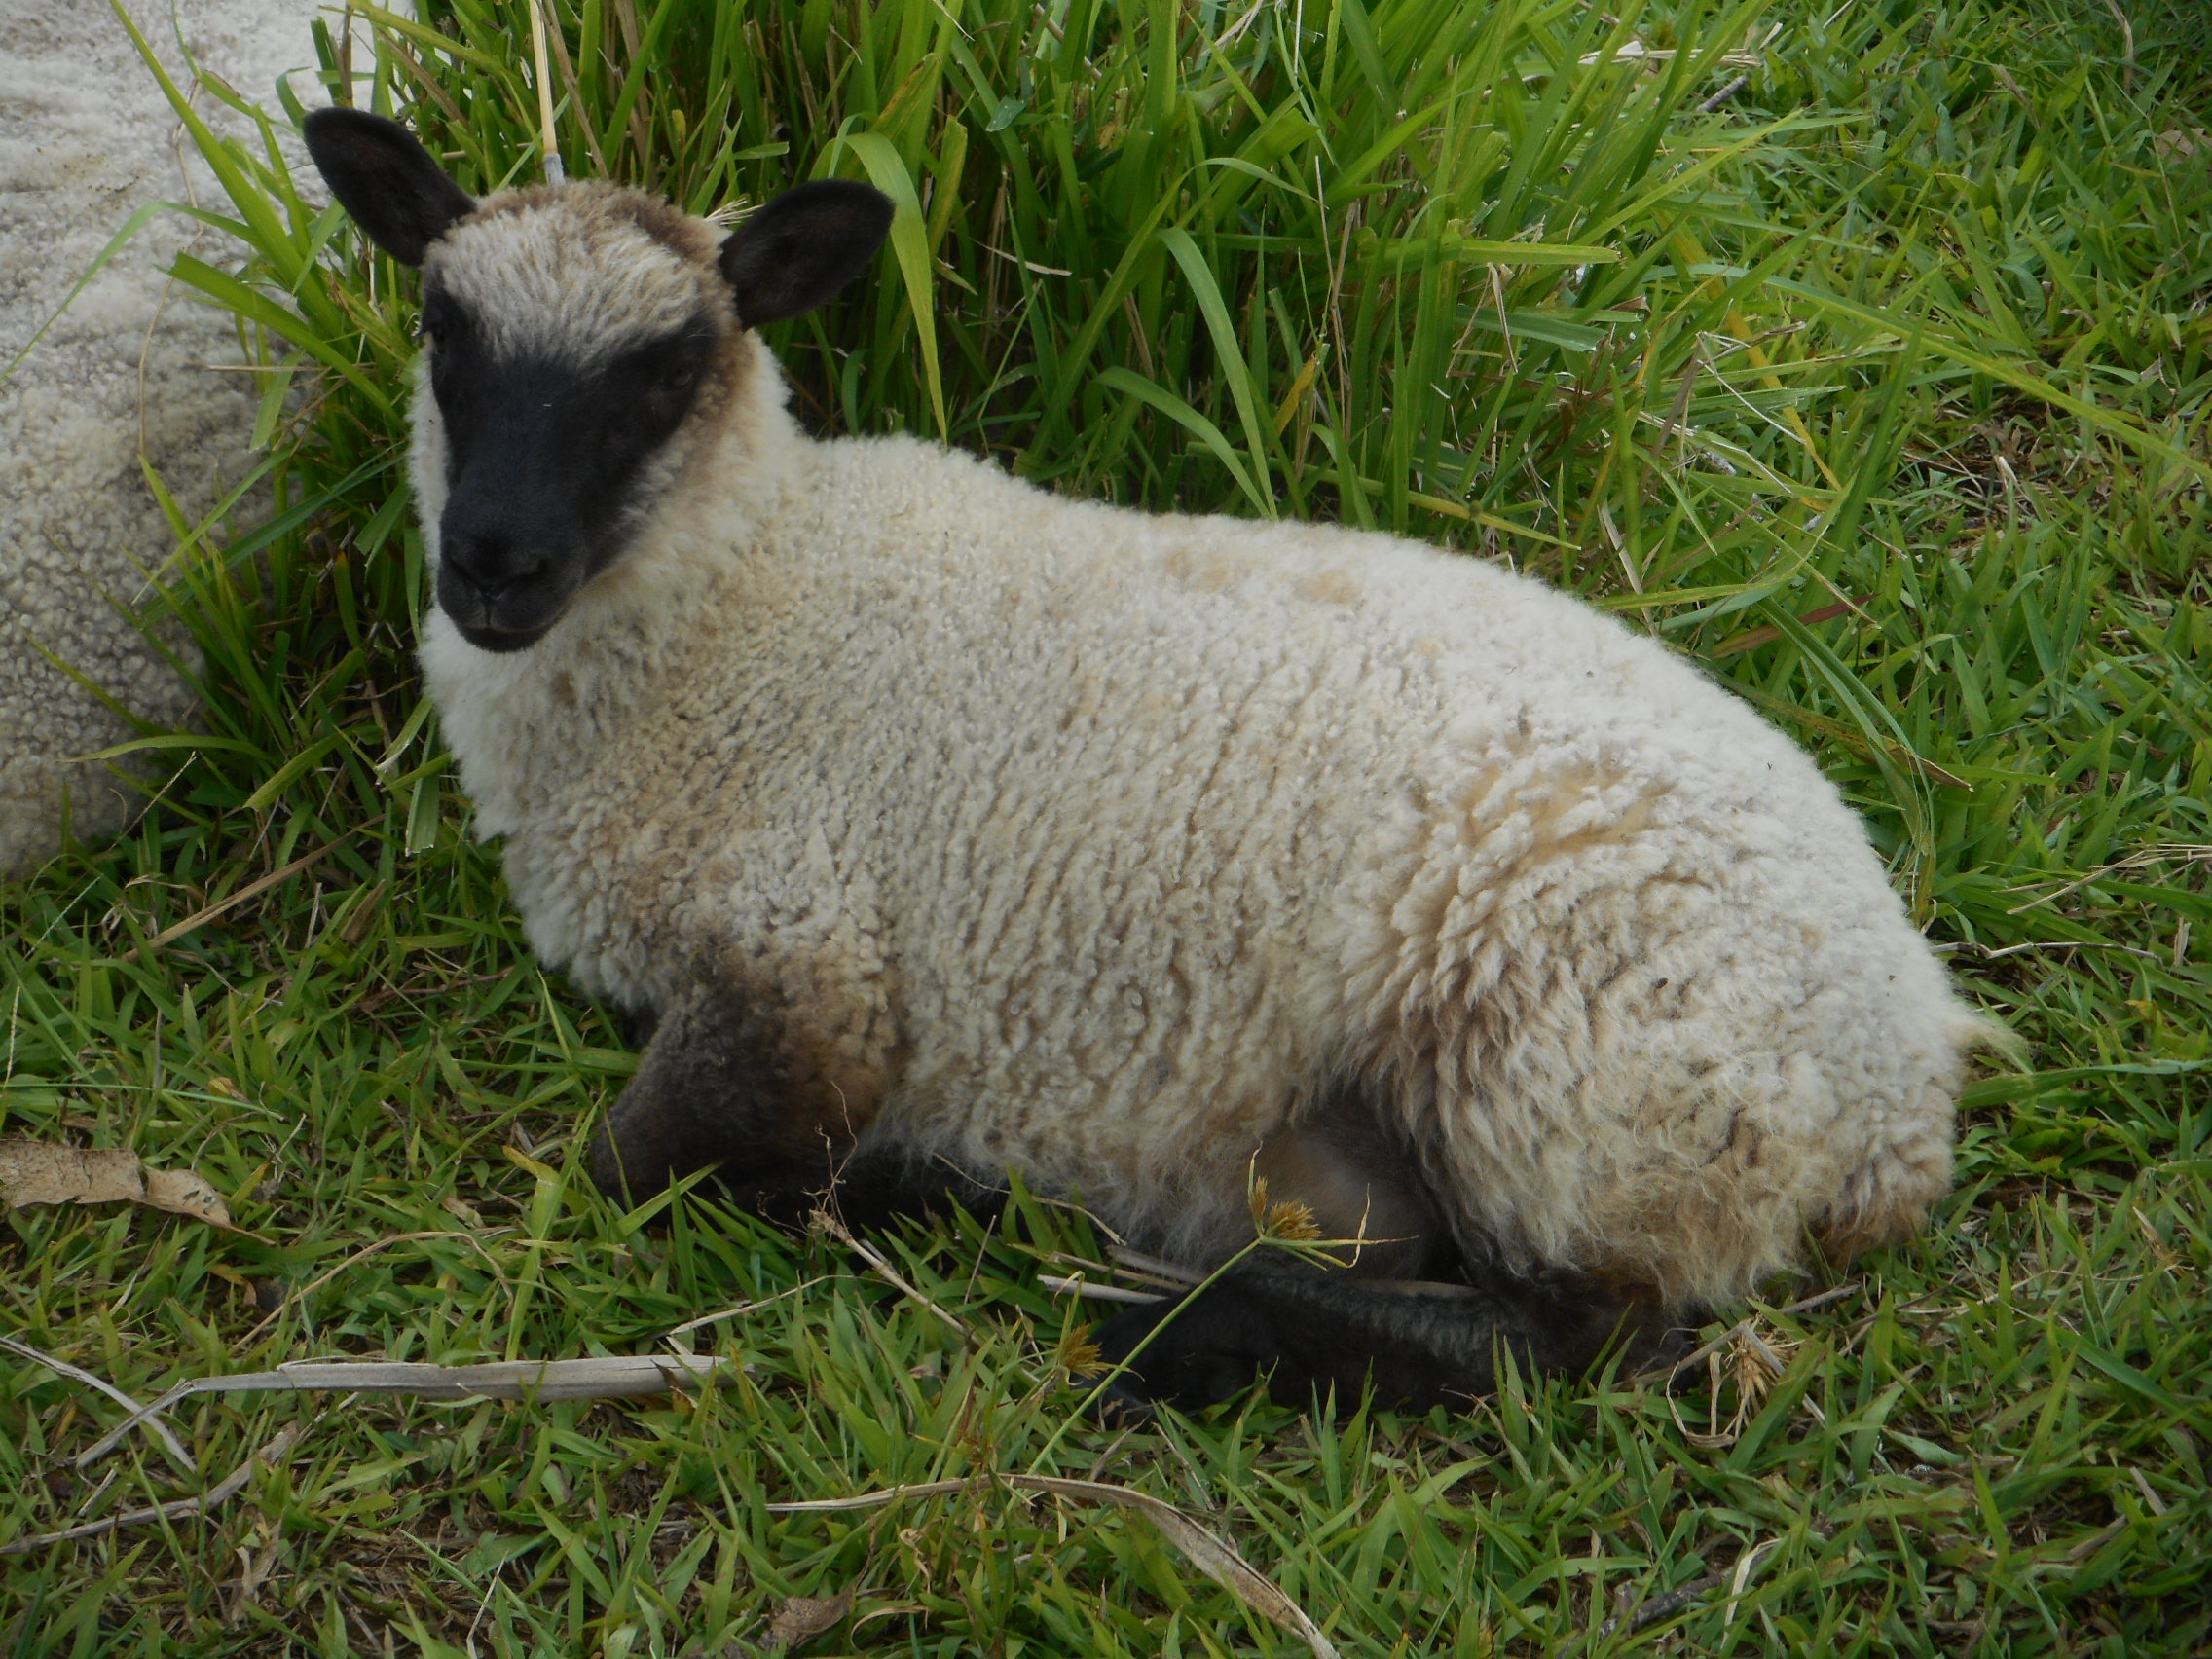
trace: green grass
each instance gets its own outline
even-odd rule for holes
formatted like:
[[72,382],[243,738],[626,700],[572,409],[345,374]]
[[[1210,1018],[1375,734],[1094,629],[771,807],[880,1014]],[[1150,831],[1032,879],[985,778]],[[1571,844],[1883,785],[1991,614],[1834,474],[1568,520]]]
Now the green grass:
[[[236,1396],[173,1414],[199,1473],[140,1436],[89,1472],[69,1464],[121,1408],[27,1361],[0,1360],[0,1542],[203,1491],[288,1424],[297,1449],[217,1511],[0,1560],[0,1653],[744,1653],[783,1596],[857,1591],[850,1614],[809,1651],[1203,1654],[1305,1650],[1199,1573],[1140,1517],[976,1486],[872,1510],[773,1516],[763,1504],[1035,1468],[1131,1484],[1202,1518],[1321,1622],[1342,1653],[2197,1654],[2211,1648],[2212,1261],[2212,30],[2186,0],[1646,4],[1608,14],[1549,0],[1317,0],[1292,6],[560,0],[562,139],[571,172],[644,180],[699,211],[826,172],[872,178],[906,206],[873,283],[777,338],[818,427],[936,431],[1067,491],[1141,503],[1369,523],[1511,560],[1692,652],[1807,744],[1867,818],[1918,917],[2031,1056],[1970,1090],[1959,1189],[1928,1241],[1869,1260],[1820,1309],[1773,1314],[1673,1391],[1592,1382],[1512,1389],[1466,1414],[1325,1421],[1256,1404],[1116,1436],[1078,1420],[1062,1358],[1084,1316],[1038,1284],[1039,1254],[1092,1247],[1081,1220],[1027,1204],[1003,1228],[908,1235],[893,1253],[966,1339],[827,1239],[792,1245],[687,1200],[658,1233],[591,1197],[573,1156],[631,1063],[608,1019],[533,965],[420,702],[409,653],[423,581],[396,446],[413,281],[300,202],[272,146],[221,147],[238,258],[178,275],[242,313],[267,363],[272,519],[197,527],[174,603],[206,657],[203,734],[144,734],[159,798],[130,836],[70,853],[0,899],[0,1135],[126,1147],[210,1179],[248,1234],[146,1212],[17,1210],[0,1227],[0,1325],[144,1398],[182,1377],[337,1353],[451,1359],[645,1351],[697,1313],[783,1295],[697,1334],[747,1373],[706,1401],[522,1406]],[[534,95],[522,10],[457,0],[324,72],[417,125],[472,189],[531,177]],[[303,870],[159,947],[153,936],[328,844]],[[1606,1620],[1642,1598],[1696,1584],[1664,1618]]]

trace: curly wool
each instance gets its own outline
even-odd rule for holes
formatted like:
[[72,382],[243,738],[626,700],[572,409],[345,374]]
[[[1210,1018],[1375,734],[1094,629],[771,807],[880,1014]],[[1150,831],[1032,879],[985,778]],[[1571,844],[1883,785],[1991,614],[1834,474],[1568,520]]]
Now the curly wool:
[[[129,737],[130,725],[55,662],[55,658],[142,719],[168,726],[190,718],[194,695],[165,651],[191,665],[190,645],[173,627],[149,639],[142,620],[176,539],[140,465],[156,472],[188,521],[199,522],[249,469],[259,376],[208,368],[240,363],[235,318],[168,286],[170,260],[204,236],[203,258],[221,239],[177,216],[153,220],[103,270],[0,387],[0,880],[28,871],[59,847],[64,827],[85,841],[108,837],[135,817],[144,793],[92,755]],[[109,8],[0,0],[0,364],[13,357],[48,319],[131,211],[152,199],[208,202],[215,182],[191,154],[165,97]],[[182,0],[173,26],[192,57],[252,94],[286,67],[313,61],[313,0]],[[150,37],[172,76],[189,80],[166,18]],[[206,119],[243,130],[244,124],[203,98]],[[308,102],[323,101],[303,77]]]
[[[432,614],[423,660],[482,834],[504,836],[507,877],[535,948],[589,989],[640,1010],[669,1007],[705,972],[754,987],[808,1037],[865,1141],[890,1138],[1075,1194],[1156,1247],[1204,1262],[1248,1238],[1247,1169],[1261,1142],[1357,1094],[1415,1154],[1463,1248],[1515,1267],[1570,1267],[1658,1288],[1676,1303],[1730,1299],[1799,1257],[1808,1228],[1845,1254],[1910,1234],[1947,1186],[1961,1055],[1984,1034],[1903,912],[1859,823],[1803,754],[1686,663],[1563,595],[1476,560],[1375,534],[1125,511],[1052,497],[974,459],[903,438],[810,442],[794,428],[771,353],[734,326],[719,345],[716,378],[666,460],[666,485],[624,555],[532,649],[493,656]],[[435,399],[416,398],[415,490],[434,546],[447,460]],[[497,248],[466,220],[431,251],[432,272],[496,287]],[[634,238],[610,270],[685,257]]]

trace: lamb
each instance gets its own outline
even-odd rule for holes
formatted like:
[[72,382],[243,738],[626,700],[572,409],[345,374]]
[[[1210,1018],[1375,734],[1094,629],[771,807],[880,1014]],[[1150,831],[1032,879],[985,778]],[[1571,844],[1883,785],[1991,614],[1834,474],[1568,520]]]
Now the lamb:
[[423,272],[424,351],[413,409],[413,484],[437,579],[421,660],[483,835],[498,836],[531,944],[587,990],[658,1023],[591,1154],[595,1179],[636,1197],[712,1163],[738,1201],[790,1221],[824,1188],[871,1216],[981,1194],[1010,1166],[1155,1252],[1209,1269],[1250,1241],[1254,1178],[1353,1246],[1326,1272],[1260,1253],[1174,1310],[1132,1309],[1098,1334],[1130,1399],[1202,1404],[1269,1373],[1286,1399],[1322,1386],[1419,1407],[1486,1391],[1501,1345],[1523,1365],[1575,1371],[1619,1343],[1648,1352],[1684,1312],[1740,1297],[1816,1243],[1838,1261],[1913,1235],[1948,1187],[1956,1096],[1969,1051],[1991,1037],[1908,921],[1857,820],[1803,754],[1686,663],[1565,596],[1478,561],[1370,533],[1139,513],[1055,498],[971,458],[902,437],[809,441],[756,328],[822,303],[864,271],[890,224],[889,203],[857,183],[800,185],[728,236],[643,193],[588,182],[468,198],[395,123],[336,109],[309,117],[308,145],[337,198],[377,243]]

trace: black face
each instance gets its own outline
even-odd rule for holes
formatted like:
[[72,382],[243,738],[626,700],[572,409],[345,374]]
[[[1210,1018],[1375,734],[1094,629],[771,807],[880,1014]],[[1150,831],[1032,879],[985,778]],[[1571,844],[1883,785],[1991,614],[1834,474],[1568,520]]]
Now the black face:
[[431,353],[431,385],[446,429],[450,496],[441,521],[437,602],[470,644],[495,651],[522,650],[551,629],[577,591],[612,561],[637,513],[640,476],[690,412],[718,335],[711,319],[634,346],[589,368],[547,358],[495,356],[477,321],[434,282],[425,293],[422,329]]

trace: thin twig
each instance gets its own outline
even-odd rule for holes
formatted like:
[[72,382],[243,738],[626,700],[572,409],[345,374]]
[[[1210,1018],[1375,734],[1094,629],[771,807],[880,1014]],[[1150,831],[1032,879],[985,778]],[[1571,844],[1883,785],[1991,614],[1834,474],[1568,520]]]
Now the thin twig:
[[294,1361],[268,1371],[199,1378],[181,1386],[186,1394],[268,1391],[316,1391],[388,1393],[437,1400],[507,1399],[539,1401],[636,1397],[719,1382],[735,1368],[735,1362],[723,1357],[679,1354],[595,1355],[573,1359],[498,1361],[451,1366],[410,1361]]
[[321,846],[273,872],[248,883],[225,898],[163,931],[123,956],[122,962],[129,962],[144,954],[149,954],[290,878],[318,861],[353,835],[357,830],[347,830]]
[[[678,1386],[702,1386],[722,1381],[739,1368],[727,1358],[675,1354],[597,1356],[564,1360],[520,1360],[455,1366],[400,1361],[295,1361],[270,1371],[188,1378],[145,1407],[140,1415],[150,1418],[195,1395],[263,1391],[329,1391],[387,1393],[441,1400],[507,1399],[535,1401],[620,1398],[665,1393]],[[105,1454],[137,1419],[135,1416],[75,1459],[80,1468]]]
[[1749,84],[1750,78],[1749,74],[1739,74],[1710,97],[1700,103],[1699,108],[1702,113],[1713,113],[1733,98],[1735,94]]
[[2026,941],[2003,947],[1991,947],[1972,941],[1959,941],[1936,949],[1939,955],[1973,953],[1988,962],[2030,951],[2095,949],[2117,950],[2154,961],[2160,960],[2155,951],[2115,941],[2091,940],[2052,940],[2048,941]]
[[23,1554],[60,1542],[99,1535],[125,1528],[158,1520],[174,1520],[213,1510],[242,1490],[256,1466],[271,1466],[286,1455],[303,1430],[296,1424],[285,1427],[206,1493],[133,1510],[53,1532],[23,1537],[0,1547],[0,1557]]
[[672,1328],[666,1335],[671,1338],[684,1334],[720,1320],[747,1314],[797,1294],[816,1285],[826,1282],[835,1275],[825,1274],[811,1278],[775,1295],[750,1302],[695,1318]]
[[539,0],[530,0],[535,83],[539,105],[541,160],[545,181],[555,186],[565,182],[565,171],[555,133],[554,106],[548,62],[545,20]]
[[1094,1300],[1144,1306],[1156,1305],[1169,1299],[1161,1294],[1133,1289],[1114,1284],[1089,1281],[1080,1276],[1071,1277],[1050,1274],[1039,1274],[1039,1283],[1057,1294],[1065,1294]]
[[774,1502],[763,1505],[764,1511],[771,1514],[829,1513],[878,1507],[903,1498],[946,1495],[963,1492],[985,1477],[971,1477],[895,1487],[840,1497]]
[[1196,1285],[1203,1276],[1176,1264],[1119,1245],[1112,1245],[1108,1252],[1115,1263],[1166,1281],[1185,1286]]
[[825,1211],[816,1211],[814,1224],[860,1256],[881,1277],[935,1315],[965,1340],[970,1337],[969,1327],[958,1317],[941,1307],[898,1273],[881,1254],[858,1238],[835,1217]]
[[1862,1289],[1862,1281],[1854,1280],[1799,1300],[1774,1309],[1774,1315],[1783,1316],[1798,1314],[1842,1299]]
[[1035,1257],[1041,1266],[1070,1268],[1093,1282],[1135,1281],[1137,1288],[1157,1288],[1179,1292],[1189,1287],[1188,1275],[1179,1274],[1171,1278],[1127,1265],[1105,1263],[1094,1258],[1059,1251],[1043,1251],[1030,1247],[1014,1245]]
[[2153,865],[2178,860],[2186,863],[2212,862],[2212,844],[2179,843],[2139,850],[2120,860],[2109,863],[2064,884],[2050,892],[2008,910],[2007,915],[2016,915],[2054,902],[2110,874],[2146,867]]
[[147,1416],[147,1409],[132,1397],[96,1375],[55,1358],[13,1337],[0,1337],[0,1346],[48,1367],[63,1376],[94,1388],[125,1407],[132,1415],[126,1427],[140,1422],[162,1442],[172,1457],[186,1469],[198,1472],[197,1461],[166,1424]]

